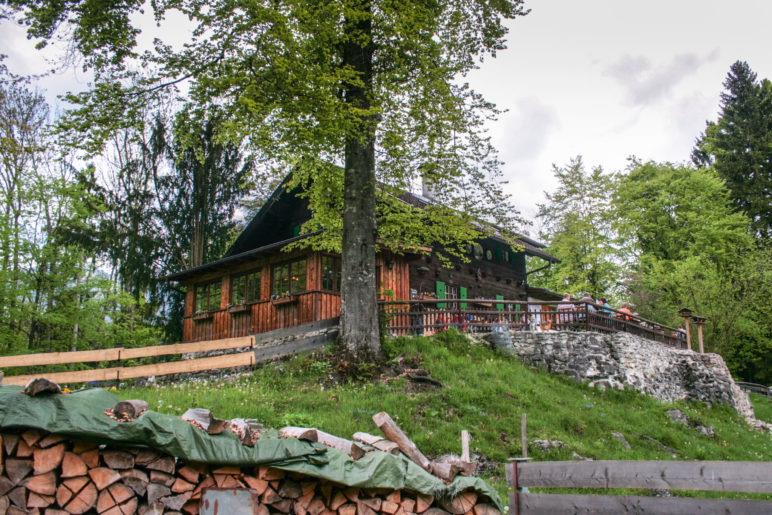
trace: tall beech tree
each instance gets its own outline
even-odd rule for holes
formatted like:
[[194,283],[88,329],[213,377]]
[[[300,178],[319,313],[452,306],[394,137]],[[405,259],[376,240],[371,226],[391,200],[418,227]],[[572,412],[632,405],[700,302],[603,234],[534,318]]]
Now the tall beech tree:
[[[100,3],[97,9],[92,1],[11,0],[5,3],[29,26],[29,35],[47,41],[62,27],[95,75],[93,90],[69,98],[81,107],[71,113],[65,128],[77,133],[91,151],[100,150],[104,136],[120,124],[134,123],[131,116],[166,86],[186,82],[190,112],[204,120],[213,106],[224,113],[225,124],[217,138],[236,141],[246,136],[255,153],[276,168],[294,172],[290,186],[304,189],[316,214],[304,230],[329,229],[307,241],[312,246],[342,250],[342,341],[352,360],[377,359],[381,354],[377,322],[375,271],[376,238],[395,249],[400,246],[388,236],[400,233],[388,223],[410,223],[408,211],[390,210],[381,227],[376,224],[377,189],[388,199],[423,178],[432,182],[438,199],[427,216],[435,223],[448,222],[449,231],[427,231],[427,235],[440,234],[445,247],[453,251],[489,226],[479,223],[477,232],[466,230],[448,213],[460,211],[467,220],[480,219],[507,227],[515,220],[498,183],[498,161],[481,126],[487,117],[496,115],[495,108],[458,80],[484,57],[504,48],[504,20],[526,14],[521,0],[344,0],[320,2],[309,0],[158,0],[149,4],[159,22],[173,10],[186,15],[193,29],[190,41],[180,48],[157,41],[152,51],[137,51],[138,26],[132,24],[143,3],[136,1]],[[342,200],[342,221],[329,216],[331,201]],[[342,193],[332,190],[339,183],[337,164],[343,164]]]

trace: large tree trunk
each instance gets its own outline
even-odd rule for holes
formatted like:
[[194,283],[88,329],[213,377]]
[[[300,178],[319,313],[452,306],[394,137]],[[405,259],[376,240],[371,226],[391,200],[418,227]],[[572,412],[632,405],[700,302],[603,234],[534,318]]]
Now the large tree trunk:
[[[368,361],[381,359],[376,293],[375,262],[376,247],[375,188],[375,131],[377,122],[374,116],[368,114],[361,117],[347,136],[345,152],[344,199],[342,256],[341,319],[342,340],[347,354],[354,361]],[[346,102],[355,110],[360,109],[366,111],[371,107],[373,47],[371,41],[371,21],[369,16],[345,20],[345,32],[349,37],[344,46],[343,63],[357,72],[362,82],[344,84]],[[369,0],[364,0],[355,7],[369,12]]]

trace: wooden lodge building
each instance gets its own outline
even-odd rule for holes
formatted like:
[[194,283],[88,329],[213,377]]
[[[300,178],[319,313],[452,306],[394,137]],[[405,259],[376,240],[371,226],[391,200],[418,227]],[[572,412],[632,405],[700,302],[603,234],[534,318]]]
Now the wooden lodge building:
[[[340,256],[311,250],[283,251],[284,246],[307,237],[300,234],[300,227],[310,216],[307,200],[299,198],[285,188],[286,178],[254,217],[221,259],[167,277],[186,288],[183,341],[188,342],[250,335],[336,317],[340,314]],[[469,299],[471,303],[500,299],[515,300],[559,300],[560,296],[547,290],[529,287],[525,256],[535,256],[550,264],[559,260],[544,251],[545,245],[522,236],[517,242],[524,250],[515,253],[503,239],[493,236],[484,239],[469,249],[470,262],[455,261],[451,268],[444,268],[433,253],[396,255],[383,250],[377,254],[376,273],[380,293],[389,292],[390,300],[427,299]],[[420,208],[430,201],[425,197],[406,192],[401,199]]]

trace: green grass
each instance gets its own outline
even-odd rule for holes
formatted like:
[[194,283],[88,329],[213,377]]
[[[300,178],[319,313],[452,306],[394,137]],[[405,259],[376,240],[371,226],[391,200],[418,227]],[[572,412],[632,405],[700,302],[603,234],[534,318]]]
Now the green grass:
[[772,423],[772,399],[755,393],[750,393],[749,396],[754,408],[755,415],[757,419],[768,423]]
[[[358,381],[330,384],[331,365],[326,356],[298,356],[287,362],[270,364],[230,381],[182,382],[167,386],[120,390],[119,397],[147,399],[152,410],[181,415],[188,407],[209,407],[220,418],[254,418],[272,428],[287,425],[312,426],[348,439],[356,430],[379,434],[370,417],[380,411],[387,411],[427,456],[449,453],[460,454],[460,431],[466,429],[472,434],[472,451],[500,464],[520,453],[520,414],[527,413],[528,439],[561,439],[567,446],[543,453],[531,447],[529,454],[537,459],[571,460],[573,453],[596,459],[674,459],[666,450],[638,435],[646,435],[678,451],[678,459],[721,460],[772,460],[772,437],[753,430],[729,407],[690,403],[665,404],[631,390],[602,391],[523,365],[513,358],[467,342],[463,336],[451,334],[428,338],[401,338],[388,341],[384,346],[391,360],[404,359],[424,369],[445,385],[443,389],[414,392],[405,379]],[[669,418],[665,411],[677,407],[697,423],[715,427],[715,436],[705,436]],[[484,468],[482,476],[504,493],[503,466]],[[767,399],[753,397],[760,417],[769,419],[771,405]],[[621,432],[632,446],[629,451],[610,432]]]

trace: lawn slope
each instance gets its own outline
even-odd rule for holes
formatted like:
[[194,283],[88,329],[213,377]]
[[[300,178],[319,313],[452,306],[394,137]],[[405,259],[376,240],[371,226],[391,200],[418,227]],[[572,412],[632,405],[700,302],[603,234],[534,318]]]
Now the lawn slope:
[[[271,364],[231,380],[181,382],[164,386],[128,389],[117,392],[121,398],[141,398],[148,401],[152,410],[180,415],[190,407],[210,408],[218,418],[253,418],[272,428],[287,425],[313,426],[348,439],[356,431],[379,433],[370,417],[380,411],[387,411],[428,456],[460,452],[460,430],[467,429],[472,435],[472,451],[487,465],[480,474],[504,492],[502,464],[507,458],[520,455],[520,414],[527,413],[529,439],[561,440],[567,445],[544,452],[532,446],[528,453],[537,459],[567,460],[579,456],[596,459],[772,460],[772,437],[755,431],[729,407],[689,403],[665,404],[633,391],[602,391],[524,365],[513,358],[470,343],[464,336],[452,333],[431,338],[401,338],[387,341],[384,348],[393,364],[424,369],[445,386],[439,389],[416,388],[403,377],[337,381],[328,355],[300,356],[289,361]],[[666,411],[678,408],[696,424],[714,428],[715,434],[709,436],[670,418]],[[761,397],[753,398],[767,417],[770,401]],[[631,449],[611,432],[623,434]],[[369,371],[364,368],[359,375],[366,377]]]

